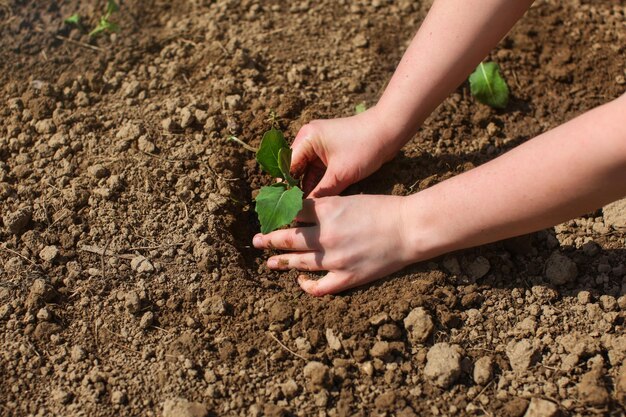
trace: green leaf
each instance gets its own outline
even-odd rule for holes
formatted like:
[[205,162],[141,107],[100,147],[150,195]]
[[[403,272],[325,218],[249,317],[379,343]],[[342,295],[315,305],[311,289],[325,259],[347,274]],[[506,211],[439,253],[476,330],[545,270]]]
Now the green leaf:
[[113,13],[119,11],[119,7],[116,2],[112,0],[108,0],[107,2],[106,11],[106,15],[107,17],[111,15]]
[[298,182],[290,176],[290,171],[292,152],[291,148],[281,148],[278,154],[278,158],[279,168],[282,174],[284,179],[292,186],[296,185]]
[[506,83],[500,74],[498,65],[494,62],[480,63],[475,71],[471,74],[469,78],[471,94],[480,102],[496,108],[506,108],[509,98],[509,90]]
[[64,21],[66,24],[80,26],[81,22],[81,16],[78,14],[76,13],[72,15],[64,20]]
[[283,175],[279,165],[279,151],[283,148],[288,148],[288,145],[281,131],[273,128],[264,134],[258,151],[256,157],[257,161],[266,172],[276,178],[285,178]]
[[355,106],[355,114],[359,114],[366,111],[367,109],[366,105],[363,101]]
[[261,232],[264,234],[270,233],[280,227],[291,223],[302,208],[302,201],[303,193],[300,188],[296,187],[289,188],[286,183],[277,183],[270,186],[262,187],[257,195],[255,211],[257,212],[261,227]]
[[114,32],[118,32],[120,29],[118,25],[112,22],[110,22],[103,17],[99,21],[98,25],[89,33],[90,38],[98,35],[105,31]]

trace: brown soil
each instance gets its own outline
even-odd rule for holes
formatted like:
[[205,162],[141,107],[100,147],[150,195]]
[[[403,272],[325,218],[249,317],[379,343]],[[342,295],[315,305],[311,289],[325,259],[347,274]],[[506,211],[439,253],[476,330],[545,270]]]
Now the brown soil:
[[[374,104],[429,6],[406,0],[386,1],[126,1],[115,18],[122,32],[92,40],[62,20],[77,11],[93,26],[105,1],[0,1],[0,381],[1,416],[246,415],[460,415],[521,416],[528,407],[555,407],[570,415],[624,415],[626,384],[624,320],[626,283],[625,234],[606,223],[601,210],[546,231],[418,264],[365,288],[318,299],[303,294],[295,282],[295,273],[273,273],[262,265],[267,255],[250,247],[251,237],[258,229],[250,196],[265,180],[249,153],[225,138],[231,133],[256,146],[265,127],[269,107],[276,110],[289,137],[311,118],[351,115],[357,102]],[[507,111],[493,111],[473,101],[465,84],[444,102],[394,161],[347,192],[410,194],[486,161],[536,135],[624,92],[624,3],[539,1],[489,57],[499,63],[514,95]],[[452,381],[441,389],[429,375],[431,346],[441,341],[454,345]],[[406,330],[404,318],[420,306],[435,326],[423,341]]]

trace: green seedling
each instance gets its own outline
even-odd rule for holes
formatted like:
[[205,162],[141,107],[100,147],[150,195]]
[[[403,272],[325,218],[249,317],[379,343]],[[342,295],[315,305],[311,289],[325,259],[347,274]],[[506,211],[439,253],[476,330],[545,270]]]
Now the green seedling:
[[112,14],[119,11],[119,7],[114,0],[108,0],[107,3],[105,13],[104,15],[100,17],[98,24],[89,34],[90,37],[94,37],[104,32],[119,32],[120,28],[119,25],[109,20]]
[[359,114],[365,112],[367,109],[366,105],[363,101],[355,106],[355,114]]
[[469,78],[471,94],[480,102],[495,108],[505,108],[509,100],[509,90],[506,83],[500,74],[498,65],[493,62],[487,62],[485,63],[480,63],[476,70],[471,74]]
[[264,133],[261,144],[256,153],[256,159],[264,171],[282,181],[261,188],[256,198],[256,210],[261,226],[261,232],[266,234],[292,222],[302,207],[303,192],[298,186],[298,181],[291,177],[290,170],[292,152],[285,139],[282,132],[274,127]]
[[81,18],[81,16],[79,14],[75,13],[64,20],[64,24],[65,23],[69,25],[74,25],[80,28],[82,27]]

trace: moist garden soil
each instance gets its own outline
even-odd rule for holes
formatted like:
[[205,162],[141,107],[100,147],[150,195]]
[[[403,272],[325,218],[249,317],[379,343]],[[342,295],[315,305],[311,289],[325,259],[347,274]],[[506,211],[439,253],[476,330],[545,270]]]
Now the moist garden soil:
[[[250,247],[251,237],[259,230],[252,199],[256,189],[268,182],[247,150],[225,139],[231,134],[257,147],[272,108],[290,139],[310,119],[349,116],[358,102],[373,106],[430,5],[408,0],[334,1],[124,1],[113,18],[122,31],[93,39],[62,21],[77,12],[91,28],[103,12],[105,1],[0,1],[0,11],[0,415],[7,416],[176,416],[228,415],[367,416],[475,416],[624,415],[626,396],[625,290],[626,260],[623,211],[602,209],[550,229],[511,240],[456,253],[406,268],[388,279],[338,295],[314,298],[302,292],[295,281],[296,272],[276,273],[263,266],[268,254]],[[409,195],[487,161],[534,136],[620,95],[624,91],[625,9],[622,1],[538,1],[487,59],[498,62],[513,94],[507,110],[495,111],[474,101],[465,82],[438,108],[393,162],[346,192]]]

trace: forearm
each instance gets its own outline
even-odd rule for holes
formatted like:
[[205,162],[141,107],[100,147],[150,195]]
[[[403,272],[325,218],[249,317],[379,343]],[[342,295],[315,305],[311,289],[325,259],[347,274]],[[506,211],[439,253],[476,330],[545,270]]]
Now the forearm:
[[507,153],[481,166],[407,198],[404,212],[409,225],[413,225],[408,239],[415,250],[414,257],[418,260],[455,250],[479,245],[546,228],[593,210],[626,195],[626,129],[623,121],[626,114],[626,95],[588,112],[523,144]]
[[514,24],[532,4],[532,0],[470,0],[466,1],[436,0],[404,55],[383,95],[376,106],[376,111],[387,132],[393,132],[394,145],[399,148],[410,138],[429,115],[471,72],[497,43],[501,40]]

